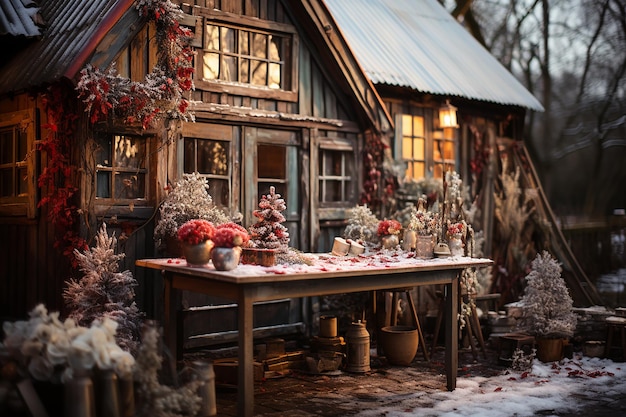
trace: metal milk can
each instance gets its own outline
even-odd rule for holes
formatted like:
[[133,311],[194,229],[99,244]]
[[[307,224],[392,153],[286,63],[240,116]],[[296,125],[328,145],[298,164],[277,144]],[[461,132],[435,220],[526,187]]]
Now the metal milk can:
[[217,409],[215,385],[215,376],[213,364],[210,362],[196,361],[192,363],[197,375],[197,377],[205,383],[199,387],[197,393],[201,400],[201,407],[197,415],[197,416],[202,417],[217,416]]
[[352,323],[346,333],[347,352],[346,363],[346,371],[351,372],[365,372],[370,371],[370,336],[364,324],[360,320]]

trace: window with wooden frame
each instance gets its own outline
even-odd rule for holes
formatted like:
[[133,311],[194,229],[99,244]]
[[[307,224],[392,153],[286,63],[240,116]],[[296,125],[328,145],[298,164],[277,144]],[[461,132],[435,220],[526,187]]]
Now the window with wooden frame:
[[249,126],[243,128],[242,135],[243,144],[241,152],[243,169],[241,173],[244,223],[251,224],[259,220],[253,214],[263,196],[269,194],[272,186],[285,202],[286,210],[282,213],[286,219],[285,226],[289,229],[292,240],[296,248],[300,240],[299,235],[302,218],[301,167],[302,162],[301,151],[301,137],[298,131],[267,128],[260,128]]
[[456,161],[455,128],[445,128],[443,129],[433,131],[433,178],[443,178],[446,171],[455,170]]
[[35,136],[35,126],[34,109],[0,114],[0,215],[7,216],[26,216],[34,219],[36,211],[35,156],[34,150]]
[[231,176],[231,141],[227,140],[205,139],[186,137],[184,140],[184,173],[192,173],[197,172],[207,179],[209,187],[209,192],[215,205],[221,207],[230,207],[232,174]]
[[243,94],[244,90],[237,91],[237,88],[245,88],[245,95],[256,97],[271,97],[295,101],[297,86],[295,74],[296,68],[296,31],[292,26],[280,23],[253,19],[234,20],[228,15],[218,15],[219,19],[207,19],[204,26],[203,48],[198,59],[199,65],[197,83],[201,88],[211,90],[221,90],[220,84],[229,84],[228,91]]
[[355,145],[350,140],[337,138],[321,138],[319,141],[318,175],[319,187],[319,204],[321,208],[328,207],[345,207],[352,206],[356,203],[357,197],[356,186],[357,182]]
[[401,134],[401,138],[400,149],[402,161],[406,162],[406,178],[413,179],[424,178],[426,171],[426,133],[423,116],[402,114],[401,117],[401,123],[399,127]]
[[134,135],[110,134],[100,134],[97,140],[97,148],[95,154],[96,169],[95,184],[97,202],[113,205],[126,205],[146,201],[149,195],[148,184],[150,184],[148,169],[149,163],[148,159],[149,151],[148,139],[142,136]]
[[455,128],[434,129],[432,111],[426,109],[419,110],[419,114],[397,114],[396,119],[395,159],[406,163],[405,180],[418,180],[428,176],[435,178],[442,179],[445,172],[451,170],[455,170],[457,148],[455,136],[456,132]]

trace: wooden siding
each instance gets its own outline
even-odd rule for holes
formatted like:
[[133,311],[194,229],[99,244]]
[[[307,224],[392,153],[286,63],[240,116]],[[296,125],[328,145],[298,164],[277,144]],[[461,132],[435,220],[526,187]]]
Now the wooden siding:
[[[71,269],[68,261],[54,245],[58,236],[54,226],[48,219],[47,207],[35,208],[40,198],[40,191],[38,187],[30,198],[34,200],[34,212],[29,215],[0,217],[0,319],[22,319],[27,317],[27,312],[40,303],[45,303],[48,309],[62,311],[63,307],[62,293],[65,280],[70,277]],[[40,97],[23,94],[8,100],[0,100],[0,113],[7,113],[26,110],[41,115],[33,121],[43,124],[47,122]],[[39,174],[45,165],[45,157],[41,157],[40,152],[33,149],[31,162],[36,170],[35,176]],[[35,142],[41,140],[41,126],[35,126]]]
[[[0,244],[0,318],[26,318],[26,313],[39,303],[45,302],[49,310],[63,310],[62,293],[64,282],[70,275],[69,263],[53,245],[55,240],[54,226],[49,221],[32,221],[11,219],[10,223],[0,220],[0,234],[2,238]],[[42,210],[39,218],[47,214]]]

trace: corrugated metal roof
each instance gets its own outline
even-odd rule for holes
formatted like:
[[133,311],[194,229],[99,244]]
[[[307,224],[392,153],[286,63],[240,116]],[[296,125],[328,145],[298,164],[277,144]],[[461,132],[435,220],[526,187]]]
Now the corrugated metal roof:
[[541,103],[501,64],[477,41],[435,0],[324,0],[353,51],[367,74],[375,84],[386,84],[410,88],[425,93],[460,97],[509,105],[515,105],[535,110],[544,111]]
[[36,3],[32,0],[2,0],[0,3],[0,35],[20,36],[29,37],[35,37],[41,34],[39,27],[34,23],[38,20],[37,15],[39,9]]
[[0,93],[14,92],[36,86],[42,86],[58,80],[63,77],[72,77],[83,64],[88,54],[92,53],[95,46],[110,27],[131,4],[133,0],[100,0],[96,1],[74,0],[47,0],[42,2],[40,13],[47,26],[40,40],[30,44],[11,59],[0,71]]

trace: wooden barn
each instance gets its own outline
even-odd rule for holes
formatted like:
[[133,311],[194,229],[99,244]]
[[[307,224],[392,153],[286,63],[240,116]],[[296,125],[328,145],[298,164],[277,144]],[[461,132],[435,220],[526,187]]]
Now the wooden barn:
[[[135,2],[128,0],[93,2],[54,0],[37,4],[18,0],[9,2],[19,19],[3,31],[2,46],[19,42],[0,69],[1,185],[0,210],[1,256],[0,316],[23,317],[37,302],[45,302],[50,309],[62,309],[62,293],[65,279],[80,276],[63,253],[90,242],[102,221],[119,237],[120,249],[126,253],[126,266],[136,273],[138,303],[151,316],[158,315],[160,287],[133,267],[135,258],[156,256],[152,234],[155,214],[167,187],[187,172],[198,172],[208,179],[213,200],[230,215],[243,214],[243,225],[249,225],[260,197],[272,186],[284,197],[291,246],[304,251],[327,250],[328,236],[336,235],[345,222],[347,210],[358,204],[363,181],[361,156],[365,142],[390,134],[391,121],[380,99],[336,28],[321,1],[198,1],[195,5],[183,4],[180,26],[191,31],[193,81],[195,89],[185,93],[195,120],[157,116],[148,126],[138,114],[135,121],[111,111],[108,117],[94,118],[76,89],[86,68],[106,74],[113,65],[119,76],[141,83],[163,57],[163,23],[144,15],[137,4],[168,5],[166,1]],[[287,312],[301,322],[299,306],[287,303]]]
[[[51,310],[63,310],[62,292],[67,278],[82,276],[72,265],[71,250],[93,245],[93,238],[103,221],[119,240],[119,249],[126,254],[125,265],[138,281],[137,302],[149,317],[159,317],[162,304],[160,276],[133,266],[136,259],[158,256],[153,237],[155,218],[170,185],[187,173],[198,172],[208,180],[213,201],[248,227],[260,197],[273,185],[286,201],[286,220],[292,246],[303,251],[329,251],[332,238],[340,234],[354,205],[366,203],[383,218],[417,197],[410,185],[424,178],[440,178],[445,169],[455,169],[471,187],[472,195],[481,202],[480,230],[492,236],[493,198],[499,163],[496,151],[503,144],[521,142],[526,113],[542,106],[435,1],[372,1],[364,8],[343,0],[219,0],[173,1],[181,10],[164,0],[104,0],[96,2],[77,0],[9,0],[0,23],[0,43],[6,52],[0,70],[0,318],[20,318],[41,301]],[[259,334],[282,334],[301,330],[317,307],[315,301],[287,299],[260,306]],[[208,308],[188,309],[203,318],[191,320],[185,327],[188,336],[209,332],[219,341],[235,340],[236,319],[231,308],[214,300],[188,298],[181,301],[187,307],[212,305]],[[450,103],[459,122],[446,126],[439,114]],[[193,323],[209,323],[209,328],[195,328]]]

